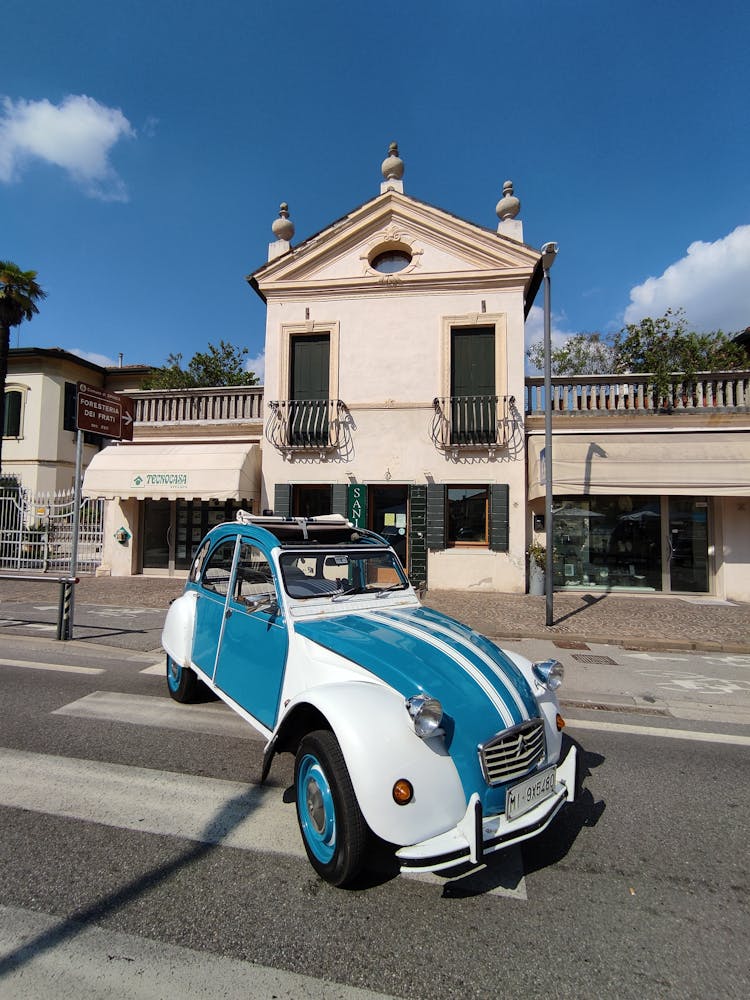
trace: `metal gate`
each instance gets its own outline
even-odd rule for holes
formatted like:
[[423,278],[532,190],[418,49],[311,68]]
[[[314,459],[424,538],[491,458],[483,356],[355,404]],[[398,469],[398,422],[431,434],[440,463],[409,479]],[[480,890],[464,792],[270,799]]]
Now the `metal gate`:
[[[74,491],[59,491],[53,494],[33,494],[19,485],[0,485],[0,569],[70,572],[73,533]],[[86,498],[81,502],[77,566],[76,573],[92,573],[101,562],[103,539],[103,522],[104,500]]]

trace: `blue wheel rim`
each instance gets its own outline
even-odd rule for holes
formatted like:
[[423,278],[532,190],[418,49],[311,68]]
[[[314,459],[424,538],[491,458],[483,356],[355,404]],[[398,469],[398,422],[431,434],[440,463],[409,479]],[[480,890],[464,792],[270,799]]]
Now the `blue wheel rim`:
[[176,692],[179,688],[182,673],[182,669],[171,657],[167,657],[167,679],[170,690]]
[[314,755],[306,754],[300,764],[296,788],[300,822],[304,838],[309,848],[317,860],[323,864],[329,863],[333,858],[336,848],[336,825],[335,808],[329,783],[320,763]]

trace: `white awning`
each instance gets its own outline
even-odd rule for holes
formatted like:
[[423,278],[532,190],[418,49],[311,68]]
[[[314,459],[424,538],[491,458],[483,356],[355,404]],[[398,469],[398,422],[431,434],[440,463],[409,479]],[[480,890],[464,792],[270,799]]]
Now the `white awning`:
[[258,444],[238,443],[172,445],[160,444],[128,444],[110,445],[95,455],[85,472],[83,486],[83,496],[106,498],[145,498],[239,500],[245,499],[260,502],[260,448]]
[[[553,493],[557,495],[607,495],[623,493],[634,495],[668,495],[750,496],[750,435],[746,432],[704,432],[681,433],[571,434],[554,435],[552,443],[552,465]],[[544,436],[532,435],[528,442],[528,472],[529,500],[545,494]]]

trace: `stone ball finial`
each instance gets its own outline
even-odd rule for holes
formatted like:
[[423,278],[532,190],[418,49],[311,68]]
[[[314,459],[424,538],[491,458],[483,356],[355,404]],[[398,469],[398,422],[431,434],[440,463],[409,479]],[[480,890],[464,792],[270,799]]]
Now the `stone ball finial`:
[[280,207],[279,218],[275,219],[272,225],[272,230],[277,239],[289,242],[294,235],[295,229],[293,222],[289,218],[288,203],[281,203]]
[[496,214],[501,220],[514,219],[519,213],[521,205],[520,200],[513,195],[513,184],[511,180],[506,180],[503,186],[503,198],[497,203],[496,210]]
[[383,176],[386,181],[394,179],[399,180],[403,177],[404,169],[404,164],[399,155],[398,145],[395,141],[390,143],[388,156],[383,162],[381,168]]

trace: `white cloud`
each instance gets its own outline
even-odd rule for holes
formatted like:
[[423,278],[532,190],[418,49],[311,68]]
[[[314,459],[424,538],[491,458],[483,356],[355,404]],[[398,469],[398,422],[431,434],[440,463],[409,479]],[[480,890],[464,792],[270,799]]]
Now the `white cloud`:
[[264,383],[265,369],[265,353],[263,351],[255,357],[247,359],[244,366],[246,371],[251,371],[258,377],[260,385]]
[[696,241],[689,246],[686,255],[667,268],[660,277],[651,277],[630,291],[630,303],[624,312],[625,323],[636,323],[646,316],[659,317],[668,309],[684,308],[689,325],[699,331],[711,331],[721,329],[727,333],[736,332],[750,326],[750,225],[740,225],[726,236],[711,243]]
[[70,353],[82,358],[83,359],[104,367],[114,366],[115,362],[110,358],[104,355],[93,352],[88,352],[75,348],[71,348]]
[[119,109],[109,108],[84,95],[70,95],[57,106],[46,100],[34,101],[3,99],[0,105],[0,181],[8,183],[18,178],[25,164],[35,159],[61,167],[91,196],[106,200],[127,201],[127,192],[123,182],[109,162],[110,152],[119,139],[135,137],[135,131]]

